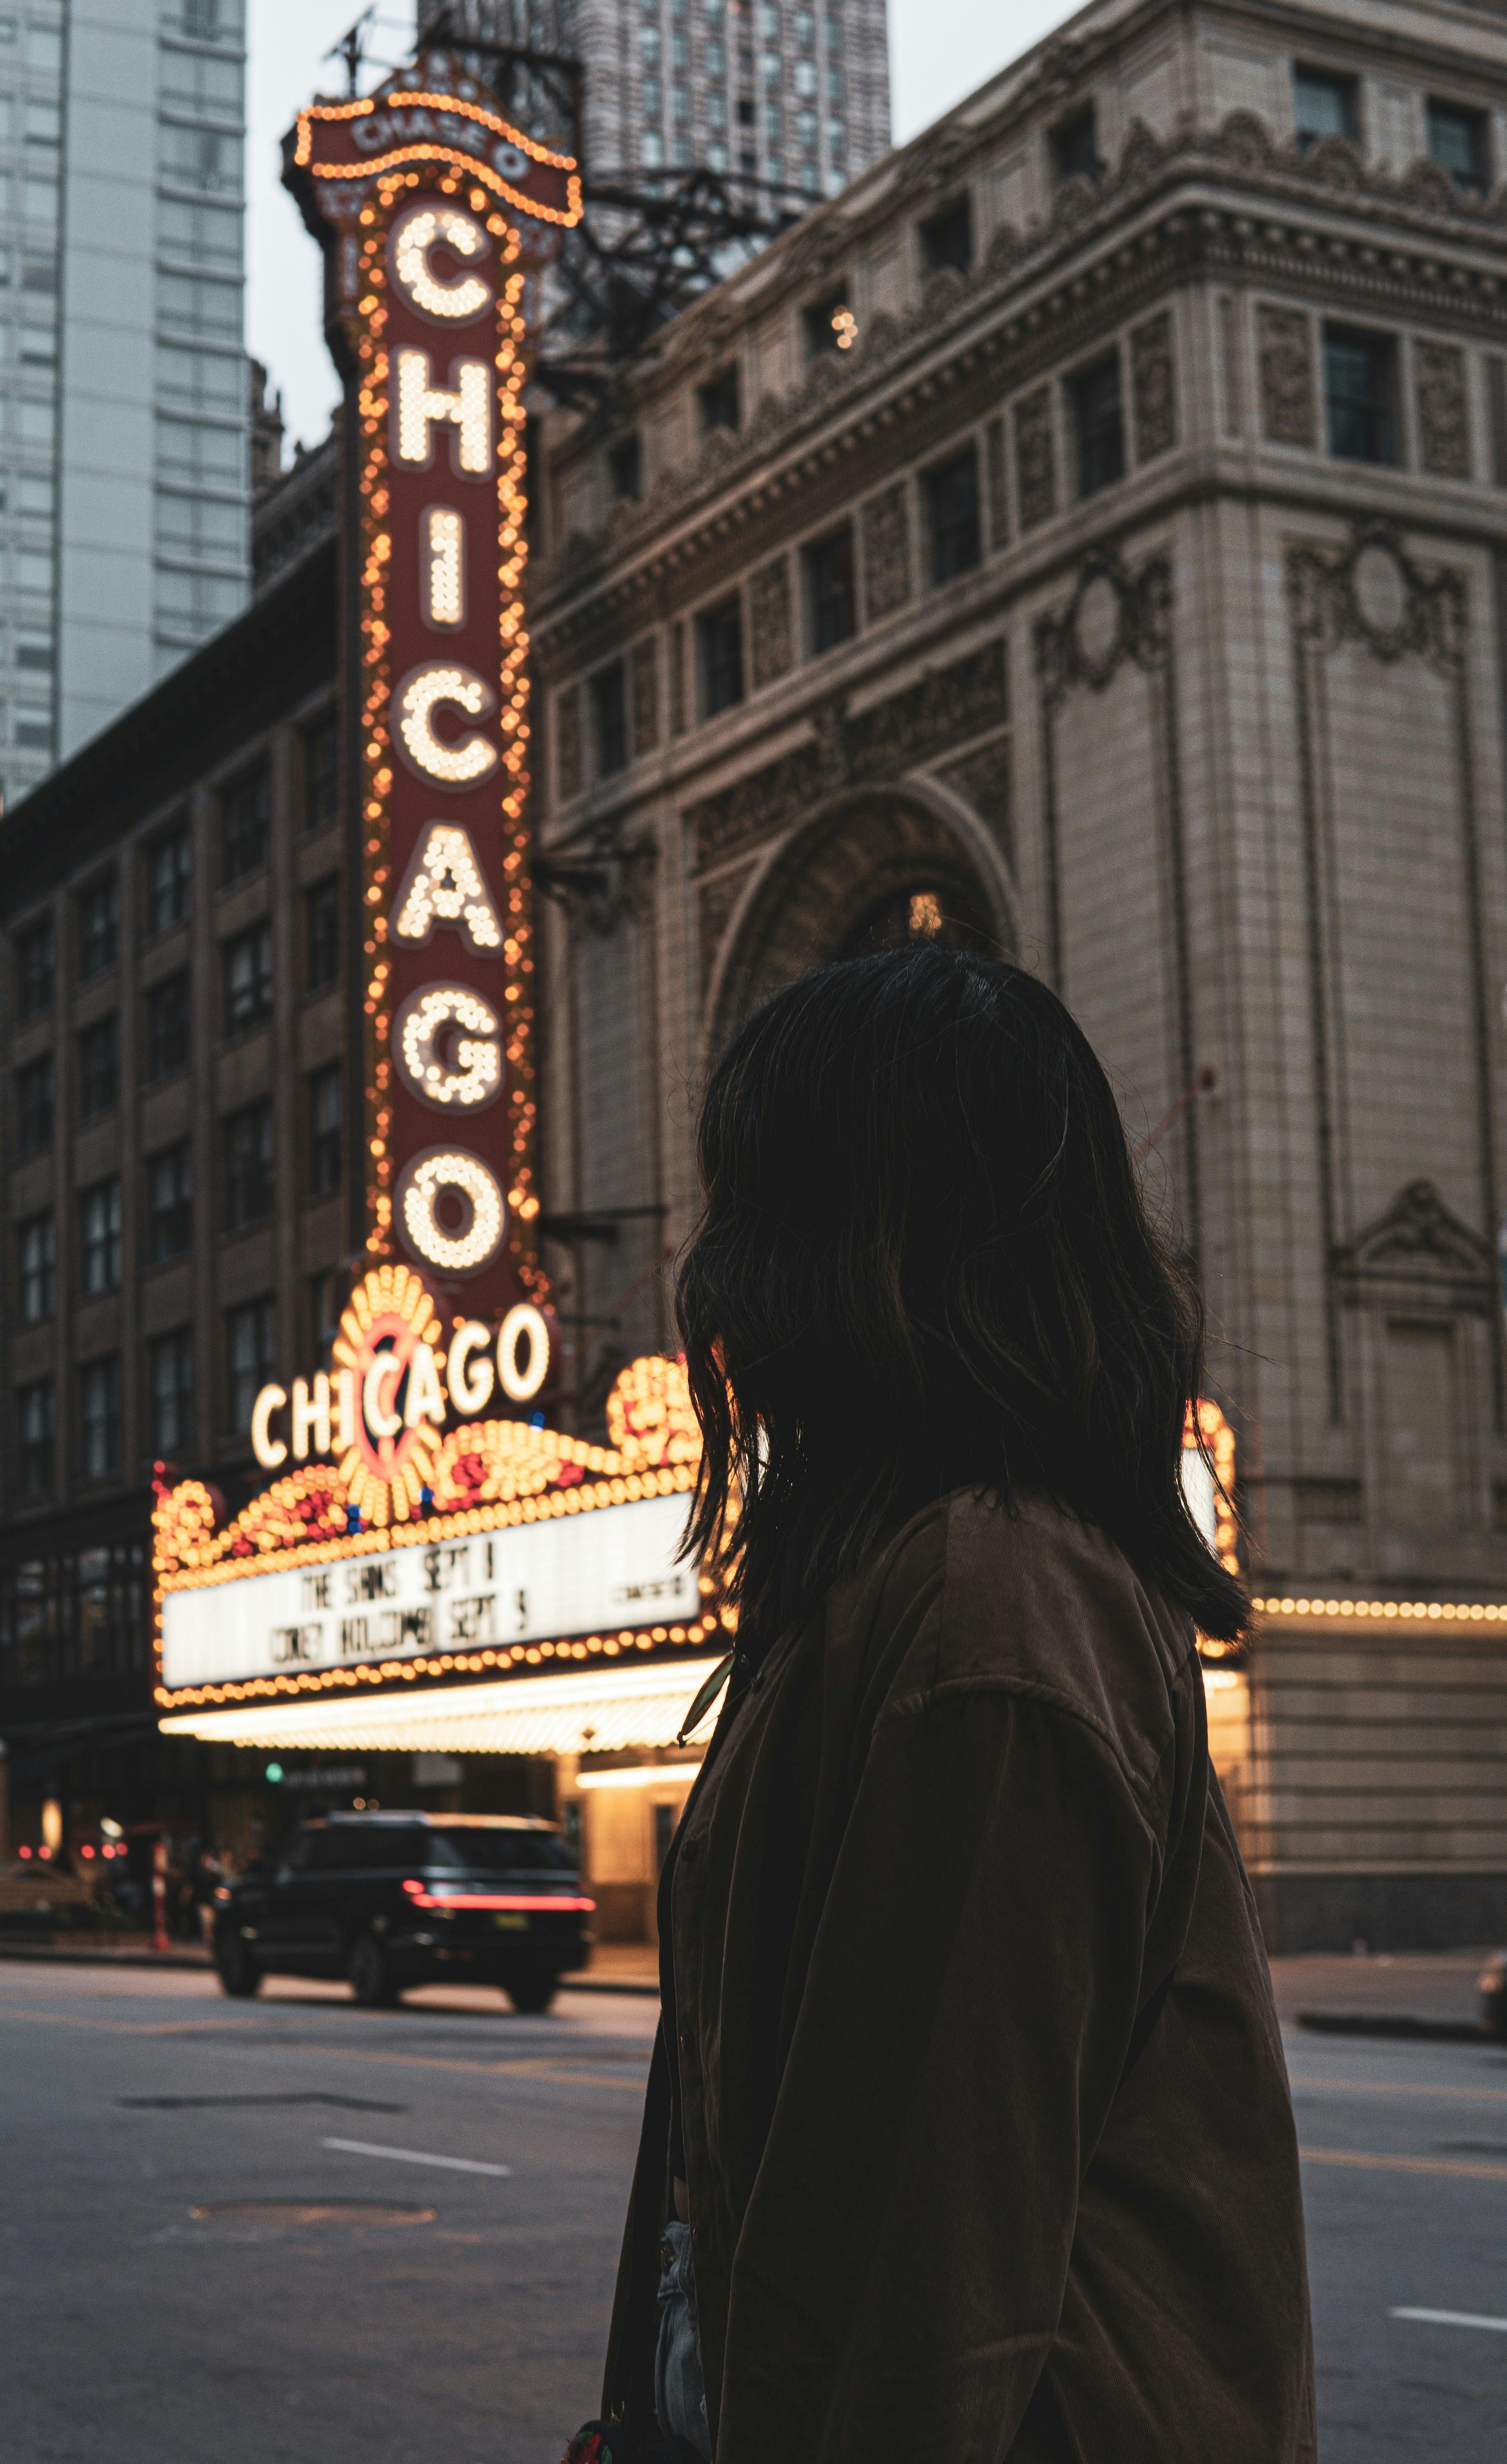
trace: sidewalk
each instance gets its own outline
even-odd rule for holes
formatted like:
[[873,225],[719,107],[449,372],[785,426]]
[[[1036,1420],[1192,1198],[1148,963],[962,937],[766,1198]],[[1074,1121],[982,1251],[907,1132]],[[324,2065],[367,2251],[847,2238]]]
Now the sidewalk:
[[[50,1942],[0,1938],[0,1960],[170,1970],[207,1970],[213,1965],[207,1950],[189,1942],[175,1943],[168,1951],[156,1951],[146,1936],[122,1936],[112,1940]],[[659,1995],[658,1955],[655,1947],[642,1944],[608,1944],[595,1947],[589,1970],[562,1979],[563,1991]]]
[[1325,2034],[1486,2041],[1479,2018],[1476,1981],[1488,1950],[1461,1950],[1387,1954],[1310,1954],[1278,1956],[1270,1963],[1278,2009],[1283,2024]]

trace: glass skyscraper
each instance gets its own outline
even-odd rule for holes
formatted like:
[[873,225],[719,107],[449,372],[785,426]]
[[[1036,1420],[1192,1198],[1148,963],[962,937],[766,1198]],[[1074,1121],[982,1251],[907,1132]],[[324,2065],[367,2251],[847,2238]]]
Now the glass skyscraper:
[[156,678],[244,605],[249,590],[250,403],[243,313],[245,0],[30,0],[0,12],[0,769],[8,804],[149,689]]

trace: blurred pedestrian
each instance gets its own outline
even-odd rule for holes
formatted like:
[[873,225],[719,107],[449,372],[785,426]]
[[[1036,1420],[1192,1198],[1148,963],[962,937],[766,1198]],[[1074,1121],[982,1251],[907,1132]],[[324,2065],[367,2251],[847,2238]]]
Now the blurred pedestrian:
[[701,1552],[731,1547],[740,1621],[726,1700],[661,1881],[663,2006],[614,2313],[602,2412],[576,2452],[775,2464],[1293,2464],[1315,2453],[1311,2341],[1297,2146],[1279,2035],[1252,1899],[1209,1752],[1196,1634],[1235,1641],[1247,1603],[1190,1519],[1180,1476],[1185,1412],[1203,1383],[1198,1291],[1147,1215],[1110,1083],[1065,1008],[1029,974],[979,956],[918,946],[827,967],[775,997],[742,1031],[712,1074],[699,1126],[705,1211],[680,1273],[678,1314],[705,1447],[692,1534]]

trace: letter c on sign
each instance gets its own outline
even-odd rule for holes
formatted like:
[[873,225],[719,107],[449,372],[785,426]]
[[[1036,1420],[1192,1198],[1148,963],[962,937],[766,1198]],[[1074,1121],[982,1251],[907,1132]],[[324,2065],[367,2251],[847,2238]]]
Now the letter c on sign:
[[287,1392],[277,1384],[270,1384],[258,1392],[252,1410],[250,1434],[254,1457],[265,1469],[276,1469],[287,1460],[288,1446],[281,1441],[271,1438],[269,1424],[273,1414],[284,1407],[287,1401]]
[[384,1353],[377,1354],[366,1370],[362,1386],[362,1414],[368,1430],[374,1439],[396,1437],[404,1426],[402,1415],[382,1398],[382,1387],[390,1381],[394,1386],[403,1374],[404,1364],[391,1353]]
[[[505,1394],[513,1401],[528,1401],[539,1391],[549,1371],[550,1341],[547,1324],[540,1311],[530,1304],[518,1304],[508,1311],[499,1330],[497,1349],[499,1379]],[[527,1365],[520,1368],[518,1354],[523,1338],[528,1340]]]
[[393,692],[390,714],[392,734],[406,764],[423,780],[447,788],[464,790],[490,775],[501,759],[497,746],[477,731],[448,740],[436,734],[433,715],[442,707],[460,711],[472,720],[490,717],[496,708],[496,693],[476,671],[458,664],[440,663],[411,670]]
[[442,280],[430,262],[430,250],[439,245],[459,260],[487,263],[491,251],[485,230],[469,214],[455,208],[425,204],[412,208],[393,224],[388,249],[390,271],[399,290],[418,314],[432,321],[447,324],[473,322],[491,303],[493,296],[490,283],[475,273]]

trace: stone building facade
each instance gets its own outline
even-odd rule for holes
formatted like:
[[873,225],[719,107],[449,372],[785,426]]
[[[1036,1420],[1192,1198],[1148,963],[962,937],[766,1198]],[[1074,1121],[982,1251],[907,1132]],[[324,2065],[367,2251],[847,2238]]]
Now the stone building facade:
[[[1259,1617],[1247,1665],[1211,1704],[1271,1932],[1281,1942],[1476,1939],[1507,1921],[1507,1434],[1498,1264],[1507,929],[1503,683],[1507,629],[1507,26],[1498,8],[1172,6],[1103,0],[830,203],[677,322],[604,427],[557,415],[541,451],[533,635],[541,720],[540,878],[550,902],[549,1189],[570,1238],[584,1399],[619,1357],[666,1339],[662,1256],[692,1221],[694,1092],[708,1060],[764,992],[817,960],[912,929],[967,932],[1018,957],[1062,992],[1114,1074],[1154,1205],[1196,1262],[1210,1307],[1212,1388],[1239,1433],[1239,1503]],[[617,493],[615,447],[633,422],[643,495]]]

